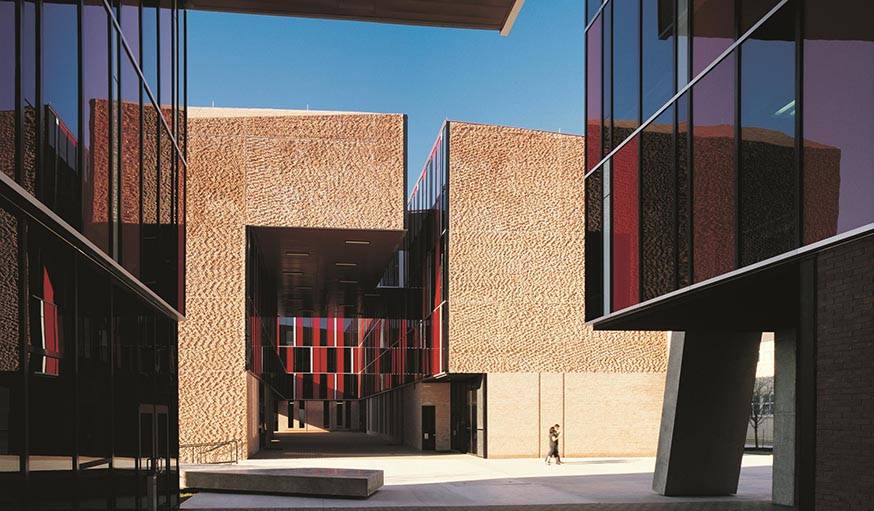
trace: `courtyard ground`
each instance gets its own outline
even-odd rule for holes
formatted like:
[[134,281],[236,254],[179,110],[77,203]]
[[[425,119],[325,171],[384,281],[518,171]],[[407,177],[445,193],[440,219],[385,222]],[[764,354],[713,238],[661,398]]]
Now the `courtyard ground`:
[[280,435],[272,448],[261,452],[257,457],[227,468],[293,468],[314,467],[380,469],[384,471],[385,486],[367,500],[331,499],[268,495],[248,495],[221,493],[197,493],[185,502],[181,508],[190,510],[301,509],[437,509],[441,508],[502,510],[507,509],[596,509],[683,510],[787,509],[770,505],[771,455],[748,455],[744,457],[738,494],[732,497],[710,498],[670,498],[657,495],[651,489],[655,458],[571,458],[560,466],[546,466],[542,459],[484,459],[465,454],[428,454],[402,447],[390,445],[374,437],[358,433]]

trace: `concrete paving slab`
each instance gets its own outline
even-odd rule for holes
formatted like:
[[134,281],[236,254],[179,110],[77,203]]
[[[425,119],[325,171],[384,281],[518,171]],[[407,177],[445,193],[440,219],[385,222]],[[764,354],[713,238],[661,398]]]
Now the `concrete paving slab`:
[[380,469],[384,471],[385,487],[365,501],[317,498],[199,493],[184,503],[181,509],[228,511],[256,509],[275,511],[289,509],[397,510],[438,509],[486,509],[490,511],[548,509],[610,510],[615,509],[668,510],[777,510],[770,504],[771,480],[771,457],[766,455],[749,455],[744,457],[738,494],[730,497],[708,498],[662,497],[651,490],[655,458],[592,458],[566,459],[562,466],[547,466],[539,459],[484,459],[462,454],[427,455],[390,455],[366,457],[356,455],[347,458],[271,459],[246,460],[240,466],[256,468],[306,466],[315,466]]

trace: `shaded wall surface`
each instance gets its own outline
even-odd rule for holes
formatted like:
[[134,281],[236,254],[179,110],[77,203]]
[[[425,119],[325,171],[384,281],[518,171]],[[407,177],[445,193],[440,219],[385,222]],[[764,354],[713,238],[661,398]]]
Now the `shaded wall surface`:
[[255,441],[247,428],[247,395],[245,348],[246,308],[245,300],[246,226],[397,229],[403,228],[403,119],[402,115],[303,112],[270,110],[191,108],[189,124],[187,319],[180,325],[180,443],[220,442],[233,439]]
[[871,468],[874,463],[874,372],[871,365],[874,353],[874,234],[859,240],[824,251],[817,257],[816,344],[816,403],[815,494],[817,509],[849,509],[858,510],[874,508],[874,472]]

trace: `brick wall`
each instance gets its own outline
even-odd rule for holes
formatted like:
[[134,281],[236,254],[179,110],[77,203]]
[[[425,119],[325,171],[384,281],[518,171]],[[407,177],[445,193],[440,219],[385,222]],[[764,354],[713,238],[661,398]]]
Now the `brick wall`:
[[508,127],[450,122],[449,217],[449,370],[453,372],[544,372],[664,373],[668,361],[664,334],[653,332],[595,331],[584,323],[584,236],[583,137]]
[[402,115],[197,108],[189,108],[186,317],[179,328],[179,364],[180,440],[181,444],[247,439],[250,446],[258,444],[247,422],[247,394],[250,413],[257,417],[257,395],[245,375],[245,225],[289,227],[399,229],[403,227],[404,120]]
[[817,362],[816,509],[833,510],[874,510],[874,366],[874,260],[874,234],[864,238],[826,251],[819,255],[817,263]]
[[490,458],[531,457],[543,457],[548,451],[547,432],[554,423],[562,426],[561,455],[571,457],[616,456],[654,456],[657,446],[665,375],[661,373],[590,373],[489,373],[487,377],[487,418],[488,454]]

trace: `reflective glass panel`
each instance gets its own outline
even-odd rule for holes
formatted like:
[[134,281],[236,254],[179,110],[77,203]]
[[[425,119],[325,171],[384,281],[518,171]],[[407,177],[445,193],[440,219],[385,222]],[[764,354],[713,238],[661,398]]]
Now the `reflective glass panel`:
[[77,325],[78,333],[77,361],[78,365],[77,387],[78,391],[78,464],[80,472],[79,495],[79,505],[81,509],[107,509],[107,501],[111,496],[109,470],[109,462],[112,455],[111,435],[112,413],[112,386],[110,348],[110,291],[109,282],[105,274],[89,265],[79,262],[78,309]]
[[158,101],[158,17],[157,0],[143,0],[142,6],[141,23],[142,28],[141,37],[141,49],[142,55],[141,66],[146,82],[156,101]]
[[109,95],[109,50],[108,19],[105,7],[101,4],[96,5],[84,4],[82,13],[83,35],[82,39],[83,97],[82,109],[83,121],[83,135],[81,141],[83,168],[82,176],[83,232],[92,242],[107,253],[109,245],[108,215],[109,209],[109,132],[110,128],[108,99]]
[[41,22],[42,40],[42,93],[44,128],[42,160],[38,183],[40,200],[73,226],[79,228],[81,224],[81,185],[78,161],[79,131],[78,66],[78,17],[76,4],[72,2],[51,1],[43,3]]
[[642,0],[642,12],[642,119],[646,120],[670,99],[674,92],[673,52],[674,38],[673,2],[666,2],[662,0]]
[[613,116],[613,61],[612,57],[613,9],[613,1],[606,3],[602,11],[603,22],[602,55],[603,70],[602,81],[603,100],[602,105],[603,112],[602,139],[604,155],[609,154],[613,147],[612,140]]
[[15,39],[16,35],[15,20],[15,2],[8,0],[0,0],[0,135],[0,171],[13,179],[16,179],[15,160],[15,132],[16,126],[15,113],[15,83],[16,77],[15,66],[16,46]]
[[175,75],[174,63],[175,41],[174,17],[172,10],[172,1],[166,0],[161,0],[161,7],[159,11],[159,23],[158,27],[159,45],[159,75],[158,102],[168,126],[173,130],[173,109],[175,105],[175,99],[173,95],[173,82]]
[[742,44],[740,52],[741,62],[741,157],[739,171],[740,211],[740,265],[747,265],[795,248],[798,244],[798,187],[795,145],[795,11],[789,2]]
[[692,0],[692,77],[696,76],[729,46],[735,40],[735,0]]
[[640,170],[639,159],[639,136],[635,136],[612,157],[611,172],[612,191],[610,196],[612,209],[611,219],[612,279],[612,311],[623,309],[639,302],[640,275],[639,258],[640,247],[639,224],[640,213],[639,206],[639,174]]
[[777,4],[779,3],[779,0],[740,0],[741,9],[740,32],[742,34],[748,30],[754,25]]
[[698,282],[735,269],[736,247],[736,234],[735,163],[736,159],[734,77],[735,57],[733,53],[694,86],[692,93],[692,197],[693,281]]
[[613,32],[614,91],[613,95],[614,109],[614,127],[612,135],[614,147],[626,138],[640,124],[640,68],[641,64],[640,45],[640,0],[613,0],[614,27]]
[[24,397],[22,385],[20,351],[21,320],[20,316],[21,308],[19,294],[23,284],[18,262],[20,246],[19,235],[19,219],[5,208],[5,202],[0,198],[0,237],[3,241],[0,245],[0,268],[4,269],[0,277],[0,301],[3,305],[0,309],[0,473],[3,473],[0,480],[0,507],[14,508],[11,498],[10,473],[19,471],[19,455],[23,453],[24,429]]
[[594,319],[604,314],[604,300],[603,293],[604,279],[603,274],[604,270],[603,249],[604,240],[603,235],[604,225],[603,204],[603,169],[597,169],[586,178],[585,189],[585,221],[586,225],[585,242],[585,281],[586,291],[585,302],[586,320]]
[[692,225],[691,212],[691,178],[689,169],[690,159],[690,136],[689,123],[690,96],[689,92],[679,97],[675,103],[676,115],[676,198],[677,288],[688,286],[692,283],[691,240]]
[[587,22],[591,21],[597,12],[601,4],[601,0],[587,0],[587,11],[586,18]]
[[20,134],[23,140],[23,151],[19,184],[32,195],[37,196],[38,135],[36,130],[39,123],[36,95],[36,37],[36,11],[35,2],[25,0],[21,3],[20,56],[21,67],[20,84],[22,97],[20,107],[22,111],[24,132]]
[[832,4],[808,0],[804,3],[805,9],[803,100],[803,242],[810,243],[874,222],[874,99],[874,23],[874,3],[864,0],[850,0],[842,2],[840,8],[835,8]]
[[[28,234],[29,302],[28,429],[29,463],[31,472],[57,472],[72,470],[72,456],[74,452],[74,435],[75,333],[75,264],[71,253],[48,233],[31,222]],[[59,479],[56,495],[30,494],[34,500],[71,498],[63,480]]]
[[601,55],[602,39],[601,28],[603,17],[599,16],[586,34],[587,77],[586,82],[586,135],[585,139],[586,155],[586,168],[591,169],[600,162],[602,155],[601,139],[602,123],[602,100],[601,96],[602,76],[602,66]]
[[641,193],[641,274],[642,300],[646,300],[676,289],[675,275],[676,271],[675,246],[676,242],[675,209],[675,162],[673,128],[674,127],[673,106],[664,112],[644,129],[640,135],[641,151],[640,189]]
[[119,20],[123,35],[130,49],[135,62],[140,62],[140,57],[139,0],[121,0]]
[[121,61],[121,72],[119,114],[121,118],[120,175],[121,257],[122,265],[134,276],[140,277],[140,244],[141,202],[140,187],[141,180],[140,165],[141,160],[140,95],[141,83],[133,64],[126,53],[122,52],[120,57]]

